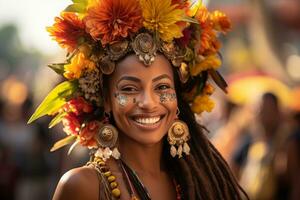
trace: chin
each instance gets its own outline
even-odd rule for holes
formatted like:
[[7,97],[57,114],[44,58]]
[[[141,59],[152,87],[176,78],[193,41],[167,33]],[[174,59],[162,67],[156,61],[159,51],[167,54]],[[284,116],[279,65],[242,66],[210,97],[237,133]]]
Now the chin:
[[142,144],[142,145],[149,146],[157,144],[161,142],[166,134],[166,132],[164,131],[148,131],[148,132],[137,130],[131,130],[133,129],[129,130],[126,132],[131,134],[125,134],[125,138],[126,137],[131,140],[135,142],[135,143]]
[[150,146],[155,145],[159,143],[163,140],[165,134],[161,136],[154,136],[156,135],[151,136],[147,136],[135,138],[134,140],[137,142],[146,146]]

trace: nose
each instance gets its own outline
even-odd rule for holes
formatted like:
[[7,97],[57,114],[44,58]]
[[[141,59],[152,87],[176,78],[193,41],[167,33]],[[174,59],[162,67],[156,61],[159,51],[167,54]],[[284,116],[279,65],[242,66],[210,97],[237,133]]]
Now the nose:
[[157,106],[158,102],[158,98],[156,94],[153,93],[155,92],[149,91],[144,91],[141,95],[137,102],[138,103],[138,107],[142,108],[140,109],[148,110],[150,111],[155,109]]

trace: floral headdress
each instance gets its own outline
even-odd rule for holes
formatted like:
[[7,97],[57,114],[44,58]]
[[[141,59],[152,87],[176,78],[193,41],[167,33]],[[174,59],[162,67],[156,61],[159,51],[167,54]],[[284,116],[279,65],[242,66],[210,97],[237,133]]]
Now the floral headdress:
[[52,90],[40,105],[30,119],[29,123],[45,115],[50,115],[54,117],[48,126],[51,128],[62,121],[67,137],[57,142],[51,150],[53,151],[69,143],[74,142],[70,149],[79,143],[90,148],[97,147],[95,136],[104,122],[104,111],[101,92],[103,87],[102,76],[110,74],[114,71],[116,62],[128,54],[134,52],[145,65],[150,65],[154,60],[157,53],[162,53],[178,71],[183,90],[183,95],[195,113],[210,112],[215,105],[209,97],[213,92],[213,87],[206,82],[210,77],[226,92],[226,83],[217,71],[221,64],[219,53],[221,44],[217,37],[219,33],[225,33],[232,27],[225,14],[218,11],[210,12],[200,1],[194,2],[187,0],[72,0],[73,4],[70,5],[61,13],[60,17],[56,17],[54,25],[46,29],[58,44],[67,51],[67,58],[64,63],[52,64],[48,66],[66,79]]

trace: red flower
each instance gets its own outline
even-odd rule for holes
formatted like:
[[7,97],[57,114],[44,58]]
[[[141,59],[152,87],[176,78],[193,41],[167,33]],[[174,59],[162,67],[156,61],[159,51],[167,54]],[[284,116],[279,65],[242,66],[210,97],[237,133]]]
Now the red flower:
[[183,37],[182,37],[178,39],[176,39],[176,41],[180,46],[185,47],[189,44],[192,34],[192,30],[189,28],[187,28],[183,30]]
[[87,29],[93,39],[97,40],[101,40],[102,44],[103,45],[117,41],[127,37],[130,33],[134,33],[138,31],[142,26],[142,11],[138,0],[101,0],[96,4],[88,9],[86,17],[84,19]]
[[78,135],[81,127],[81,123],[79,119],[75,114],[71,112],[72,113],[68,113],[63,119],[62,122],[64,127],[63,129],[67,134],[68,135]]
[[77,97],[79,98],[72,99],[68,102],[67,103],[64,108],[66,112],[73,112],[77,116],[81,115],[83,113],[91,113],[93,110],[93,106],[86,101],[83,97]]
[[86,34],[85,30],[85,26],[82,20],[74,13],[62,12],[61,17],[57,17],[56,16],[54,25],[51,27],[47,27],[47,30],[50,34],[59,44],[62,48],[66,48],[68,52],[72,52],[77,46],[79,39],[88,35]]
[[80,140],[80,144],[84,146],[87,146],[91,148],[93,147],[97,147],[97,143],[94,137],[98,132],[100,128],[100,123],[97,121],[91,121],[81,130],[79,135]]

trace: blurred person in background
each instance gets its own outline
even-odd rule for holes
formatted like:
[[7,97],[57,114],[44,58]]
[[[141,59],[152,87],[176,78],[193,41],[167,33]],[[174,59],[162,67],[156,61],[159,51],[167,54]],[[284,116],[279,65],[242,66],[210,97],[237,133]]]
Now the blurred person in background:
[[[0,199],[10,200],[14,200],[15,198],[15,192],[18,175],[16,166],[13,161],[9,158],[11,157],[11,152],[9,148],[0,140],[0,190]],[[3,109],[4,103],[2,99],[0,97],[0,133],[2,129],[3,131]]]
[[286,166],[285,176],[282,184],[286,186],[284,191],[288,200],[296,200],[300,199],[300,103],[299,99],[300,95],[300,90],[299,88],[293,91],[293,102],[291,107],[292,109],[292,128],[293,126],[291,133],[288,137],[285,146]]
[[48,152],[49,147],[45,144],[48,139],[47,128],[39,123],[29,127],[27,124],[28,115],[32,112],[32,99],[30,94],[28,93],[27,88],[24,84],[16,78],[9,77],[1,83],[1,92],[3,99],[3,103],[1,115],[0,136],[2,157],[0,165],[1,183],[0,199],[10,200],[31,200],[48,199],[49,195],[48,190],[49,164],[46,159],[45,152]]
[[248,193],[251,199],[256,200],[269,200],[282,199],[280,180],[283,172],[282,165],[280,158],[284,141],[287,134],[284,120],[278,99],[273,93],[265,93],[262,97],[257,118],[252,125],[250,123],[247,131],[250,137],[244,142],[242,144],[233,155],[233,163],[235,167],[236,173],[240,175],[240,183]]
[[298,111],[298,112],[294,114],[294,117],[296,125],[293,132],[288,139],[286,147],[287,147],[287,171],[288,187],[288,196],[290,200],[296,200],[300,199],[300,111]]

